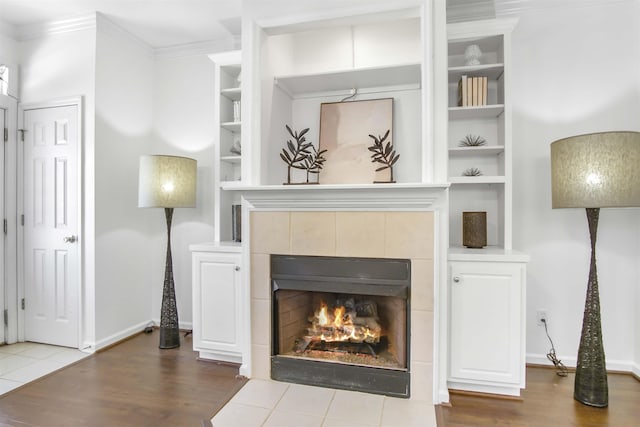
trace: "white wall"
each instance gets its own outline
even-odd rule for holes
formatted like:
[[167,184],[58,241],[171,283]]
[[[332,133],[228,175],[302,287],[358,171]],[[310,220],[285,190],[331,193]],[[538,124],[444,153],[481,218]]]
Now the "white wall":
[[[196,208],[176,209],[173,216],[172,239],[173,270],[179,319],[181,328],[191,328],[192,317],[191,288],[191,254],[187,248],[191,244],[214,240],[213,219],[214,212],[213,199],[213,149],[214,130],[213,126],[214,108],[213,102],[214,86],[213,80],[214,66],[205,54],[179,57],[158,57],[155,64],[153,133],[151,143],[152,154],[166,154],[186,156],[196,159],[198,164],[197,197]],[[162,210],[149,210],[147,218],[152,228],[152,237],[148,246],[151,254],[152,288],[153,295],[152,318],[158,321],[160,313],[166,244],[166,227]]]
[[154,65],[153,54],[151,50],[98,14],[97,18],[95,88],[95,250],[96,258],[95,283],[96,345],[102,347],[140,330],[148,323],[151,317],[151,254],[148,249],[154,212],[138,208],[138,167],[140,155],[148,153],[152,128]]
[[[513,36],[513,44],[514,172],[514,247],[531,255],[528,273],[527,306],[527,353],[529,362],[543,363],[550,346],[541,326],[535,324],[536,309],[547,309],[549,330],[559,357],[569,365],[575,365],[582,323],[590,254],[587,220],[583,209],[551,209],[549,144],[557,139],[577,134],[610,130],[640,130],[640,32],[640,6],[636,0],[581,8],[554,8],[529,12],[521,16]],[[640,278],[638,267],[640,209],[603,209],[600,215],[597,248],[603,334],[608,368],[630,370],[632,363],[640,358],[640,320],[636,317]]]
[[86,189],[83,210],[83,228],[80,236],[84,238],[84,287],[82,291],[84,305],[83,345],[95,343],[94,306],[94,219],[93,189],[94,181],[93,167],[94,151],[94,138],[95,46],[96,38],[94,29],[79,31],[49,36],[17,43],[18,61],[20,68],[20,102],[24,105],[39,102],[68,98],[72,96],[82,96],[84,104],[83,126],[84,136],[83,154],[84,168],[83,184]]

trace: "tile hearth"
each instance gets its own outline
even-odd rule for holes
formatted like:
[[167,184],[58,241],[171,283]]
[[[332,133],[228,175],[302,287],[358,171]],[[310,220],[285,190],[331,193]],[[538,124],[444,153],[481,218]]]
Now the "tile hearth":
[[213,427],[432,427],[436,426],[435,410],[432,404],[424,402],[349,391],[264,380],[252,379],[211,419]]

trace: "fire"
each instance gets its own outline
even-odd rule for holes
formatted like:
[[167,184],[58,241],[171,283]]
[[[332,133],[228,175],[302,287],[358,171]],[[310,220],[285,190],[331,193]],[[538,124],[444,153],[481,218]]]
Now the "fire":
[[315,311],[314,315],[310,320],[311,324],[308,330],[308,336],[310,340],[316,339],[321,341],[330,342],[336,342],[375,343],[379,342],[381,334],[381,328],[377,318],[371,317],[357,317],[355,312],[348,312],[345,306],[339,305],[330,310],[326,303],[322,302],[319,309]]

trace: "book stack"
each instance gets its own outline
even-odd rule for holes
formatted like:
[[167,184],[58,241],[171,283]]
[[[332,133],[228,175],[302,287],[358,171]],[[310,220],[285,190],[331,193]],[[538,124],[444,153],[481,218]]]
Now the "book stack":
[[473,106],[482,106],[487,105],[488,81],[488,77],[484,76],[473,76],[462,75],[458,84],[458,100],[457,105],[462,107]]

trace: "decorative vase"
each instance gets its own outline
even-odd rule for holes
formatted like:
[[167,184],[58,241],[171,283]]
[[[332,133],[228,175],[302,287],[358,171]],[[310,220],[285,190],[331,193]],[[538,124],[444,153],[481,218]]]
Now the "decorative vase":
[[463,246],[470,248],[482,248],[487,245],[487,235],[486,212],[463,212]]
[[480,65],[480,57],[482,56],[482,52],[479,46],[474,44],[468,46],[465,50],[464,56],[465,60],[465,65],[469,66],[476,65]]

